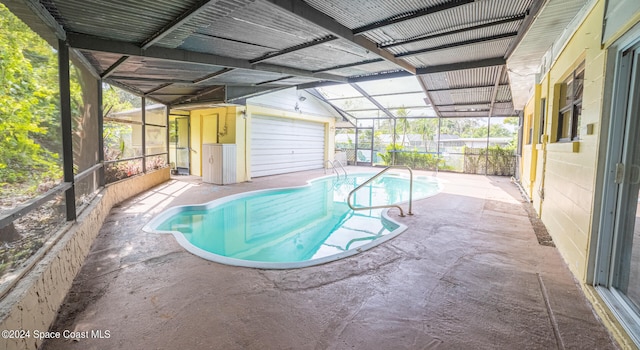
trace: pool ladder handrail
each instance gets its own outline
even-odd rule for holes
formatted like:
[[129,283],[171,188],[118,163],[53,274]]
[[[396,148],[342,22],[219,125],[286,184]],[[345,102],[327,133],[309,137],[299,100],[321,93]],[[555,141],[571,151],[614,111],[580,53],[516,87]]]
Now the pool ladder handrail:
[[410,176],[410,185],[409,200],[408,215],[413,215],[412,210],[412,204],[413,174],[412,169],[407,166],[401,165],[395,166],[388,166],[383,170],[355,188],[350,192],[347,198],[347,203],[349,207],[353,210],[366,210],[371,209],[390,208],[394,207],[399,209],[401,218],[405,216],[403,209],[397,204],[391,204],[378,206],[362,207],[354,207],[351,203],[351,198],[354,193],[358,190],[371,182],[377,178],[391,169],[401,168],[405,168],[409,170]]
[[[344,173],[346,179],[348,176],[347,172],[346,170],[338,159],[334,159],[333,161],[329,160],[326,161],[325,164],[331,164],[333,171],[335,171],[336,174],[338,179],[340,178],[340,175],[335,164],[337,163],[340,167]],[[328,169],[329,168],[325,168],[325,175],[326,173],[326,169]]]

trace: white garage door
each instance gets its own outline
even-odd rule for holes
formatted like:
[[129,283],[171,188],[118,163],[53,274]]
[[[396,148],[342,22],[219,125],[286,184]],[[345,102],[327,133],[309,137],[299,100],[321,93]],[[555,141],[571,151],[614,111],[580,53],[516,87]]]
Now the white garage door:
[[324,166],[325,130],[324,124],[299,120],[253,115],[251,121],[251,176],[255,177],[322,168]]

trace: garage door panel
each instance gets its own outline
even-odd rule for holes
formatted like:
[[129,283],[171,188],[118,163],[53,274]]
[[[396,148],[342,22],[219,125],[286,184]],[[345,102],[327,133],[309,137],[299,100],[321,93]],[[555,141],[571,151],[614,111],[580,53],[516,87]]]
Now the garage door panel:
[[274,145],[274,147],[289,148],[295,148],[300,146],[304,146],[310,144],[310,147],[318,147],[318,144],[324,145],[324,137],[319,139],[314,137],[309,138],[302,136],[289,137],[280,135],[280,137],[268,138],[253,138],[251,143],[255,142],[257,146],[258,145],[262,146],[263,144],[268,143]]
[[268,162],[270,157],[284,157],[282,158],[291,157],[306,157],[317,160],[322,160],[324,153],[313,150],[298,150],[294,153],[288,152],[275,152],[272,150],[263,150],[252,154],[263,159],[255,159],[252,163]]
[[324,164],[325,146],[325,126],[321,123],[282,118],[253,115],[251,125],[251,176],[254,177],[323,168]]
[[295,155],[275,155],[271,157],[265,157],[261,160],[257,160],[256,162],[252,162],[252,170],[254,166],[258,166],[270,164],[275,164],[281,167],[281,163],[287,162],[307,162],[315,164],[319,164],[322,165],[322,161],[317,159],[317,156],[315,159],[310,157],[309,155],[301,154]]

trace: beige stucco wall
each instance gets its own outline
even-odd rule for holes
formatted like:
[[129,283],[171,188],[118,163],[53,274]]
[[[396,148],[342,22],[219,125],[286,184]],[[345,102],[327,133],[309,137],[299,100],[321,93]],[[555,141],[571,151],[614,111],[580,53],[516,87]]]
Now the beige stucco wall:
[[200,109],[191,111],[190,116],[190,133],[191,131],[190,145],[192,152],[190,152],[190,166],[192,175],[202,176],[202,144],[211,143],[219,143],[236,144],[236,122],[237,114],[235,106],[223,106],[221,107]]
[[95,238],[112,207],[118,203],[170,179],[169,167],[109,185],[103,189],[68,229],[59,240],[35,267],[19,281],[0,303],[0,330],[22,330],[31,332],[30,337],[21,339],[0,338],[0,349],[36,349],[43,341],[34,338],[34,331],[47,331],[54,320],[57,312],[83,263]]

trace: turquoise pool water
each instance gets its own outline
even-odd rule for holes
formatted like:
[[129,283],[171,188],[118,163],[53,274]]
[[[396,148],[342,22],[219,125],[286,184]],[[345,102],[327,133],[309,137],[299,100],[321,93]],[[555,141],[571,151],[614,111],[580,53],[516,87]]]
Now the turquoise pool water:
[[[163,212],[151,221],[144,229],[150,232],[171,233],[185,249],[206,259],[232,265],[265,268],[294,268],[314,265],[352,255],[381,243],[403,232],[407,228],[391,218],[399,216],[398,209],[381,209],[352,211],[345,200],[352,189],[369,179],[374,174],[366,173],[338,177],[334,175],[313,180],[306,186],[249,192],[225,197],[205,204],[175,207]],[[409,177],[388,173],[357,191],[352,198],[355,206],[370,206],[409,201]],[[435,177],[414,177],[413,192],[414,200],[434,195],[441,190],[441,184]]]

